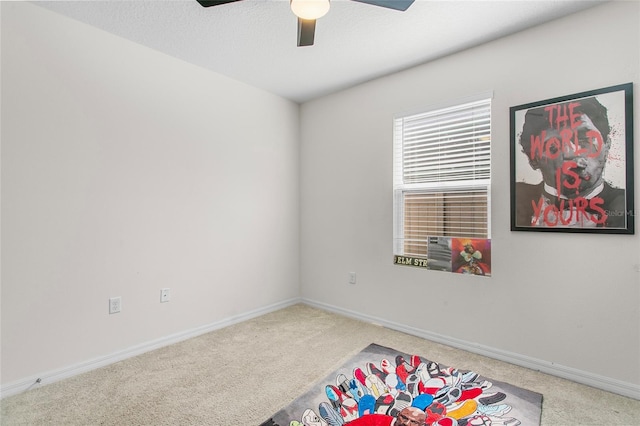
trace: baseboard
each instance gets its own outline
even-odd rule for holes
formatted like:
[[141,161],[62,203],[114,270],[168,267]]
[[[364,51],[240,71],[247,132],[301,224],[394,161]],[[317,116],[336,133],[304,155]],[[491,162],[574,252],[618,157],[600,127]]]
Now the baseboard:
[[603,376],[510,352],[438,334],[425,330],[412,327],[304,298],[293,298],[230,317],[213,323],[140,344],[117,352],[60,369],[47,372],[3,385],[0,389],[0,399],[23,392],[30,389],[48,384],[78,375],[99,368],[166,346],[288,307],[301,302],[314,307],[363,321],[380,325],[395,330],[460,349],[576,382],[635,399],[640,401],[640,386]]
[[301,302],[301,298],[293,298],[223,319],[213,323],[187,330],[144,343],[107,355],[66,367],[23,379],[4,385],[0,389],[0,399],[38,387],[68,378],[99,368],[166,346],[213,331],[282,309]]
[[640,401],[640,386],[632,383],[626,382],[546,361],[458,339],[438,334],[425,330],[405,325],[319,302],[303,298],[301,302],[310,306],[382,326],[442,344],[485,356],[502,361],[548,374],[617,394],[635,399]]

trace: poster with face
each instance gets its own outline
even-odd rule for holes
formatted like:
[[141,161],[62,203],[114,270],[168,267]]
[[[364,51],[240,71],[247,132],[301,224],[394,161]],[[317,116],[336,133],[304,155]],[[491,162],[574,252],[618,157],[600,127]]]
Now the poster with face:
[[577,232],[634,233],[633,170],[632,83],[616,86],[518,106],[510,108],[511,118],[511,230],[523,230]]

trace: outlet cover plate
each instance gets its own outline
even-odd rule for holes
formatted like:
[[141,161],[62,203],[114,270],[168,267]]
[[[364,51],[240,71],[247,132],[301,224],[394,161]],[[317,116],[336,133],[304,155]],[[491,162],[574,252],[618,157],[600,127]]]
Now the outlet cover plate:
[[113,297],[109,299],[109,314],[113,314],[121,312],[121,297]]

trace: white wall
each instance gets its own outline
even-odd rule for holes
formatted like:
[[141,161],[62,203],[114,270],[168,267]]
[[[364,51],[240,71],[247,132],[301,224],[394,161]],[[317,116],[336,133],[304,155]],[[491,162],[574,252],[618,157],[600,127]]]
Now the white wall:
[[[2,384],[60,369],[295,298],[299,297],[299,150],[299,106],[268,93],[212,73],[29,4],[2,1]],[[108,315],[108,298],[122,296],[122,313]],[[160,304],[159,298],[161,287],[171,287],[171,302]]]
[[[635,141],[639,140],[640,116],[640,2],[617,2],[607,4],[461,53],[304,104],[301,110],[302,145],[301,150],[301,270],[303,298],[346,313],[369,317],[488,348],[611,381],[640,395],[640,266],[640,230],[637,216],[635,236],[522,232],[510,232],[509,167],[509,107],[530,102],[628,82],[635,82]],[[470,96],[492,90],[492,278],[474,277],[392,265],[392,119],[394,114]],[[635,144],[636,183],[638,179],[640,149]],[[348,271],[357,272],[357,285],[348,284]],[[636,208],[640,202],[640,184],[635,187]]]

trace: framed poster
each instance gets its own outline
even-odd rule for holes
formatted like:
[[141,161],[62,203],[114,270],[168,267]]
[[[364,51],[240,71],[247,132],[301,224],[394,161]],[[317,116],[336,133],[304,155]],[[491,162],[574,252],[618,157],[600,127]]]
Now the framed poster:
[[633,163],[633,136],[632,83],[619,85],[521,105],[510,108],[511,165],[511,231],[541,231],[634,234]]

